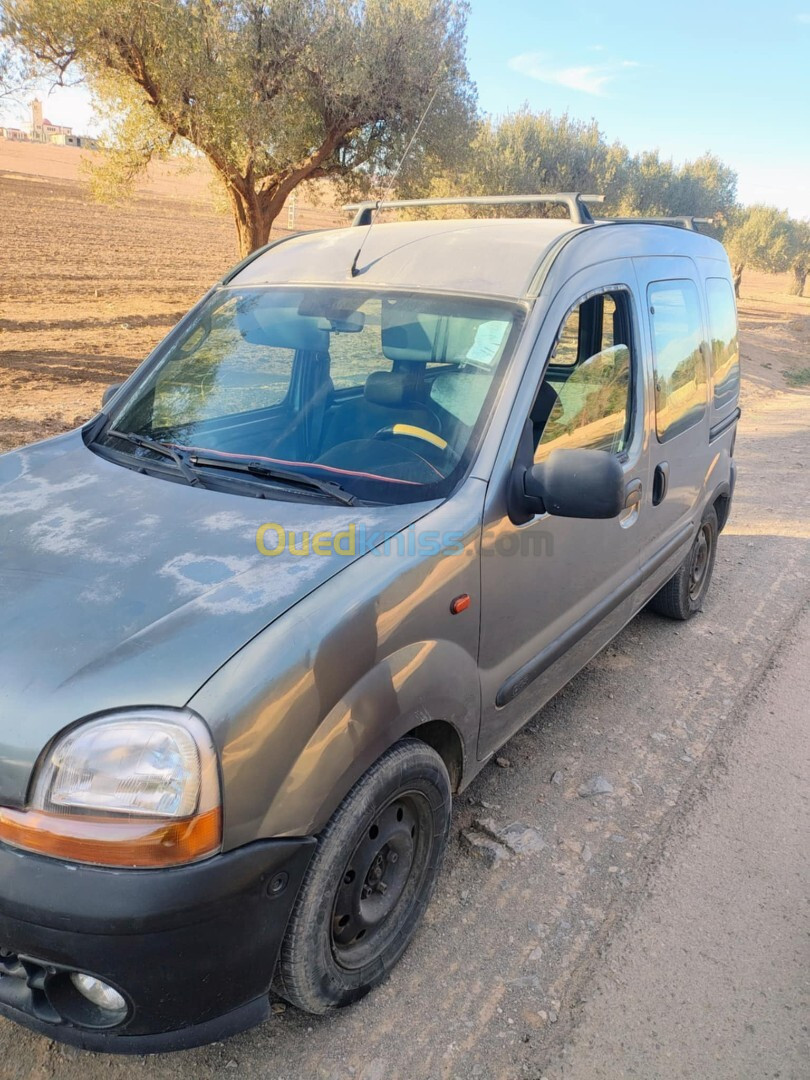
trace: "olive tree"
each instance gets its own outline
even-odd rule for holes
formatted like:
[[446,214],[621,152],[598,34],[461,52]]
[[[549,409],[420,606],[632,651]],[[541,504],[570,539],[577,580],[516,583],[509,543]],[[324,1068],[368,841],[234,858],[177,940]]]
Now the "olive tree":
[[793,220],[791,224],[791,249],[790,267],[793,277],[791,292],[795,295],[803,297],[807,279],[810,274],[810,220]]
[[748,267],[770,273],[781,273],[788,270],[796,253],[792,222],[787,213],[763,204],[755,204],[738,210],[732,214],[724,239],[732,267],[735,291],[738,297],[743,270]]
[[[460,191],[470,194],[512,194],[565,191],[596,192],[610,195],[618,192],[623,182],[626,152],[621,144],[607,144],[595,121],[583,122],[571,118],[566,114],[556,117],[548,112],[535,113],[524,108],[497,119],[485,117],[480,121],[465,167],[434,185],[436,193]],[[525,214],[525,207],[516,206],[513,210],[499,207],[499,213]]]
[[[453,194],[461,191],[492,194],[567,191],[603,194],[606,200],[601,212],[608,216],[625,215],[695,215],[721,218],[735,205],[737,174],[709,153],[682,165],[661,159],[657,151],[633,156],[621,142],[609,142],[594,120],[585,122],[547,112],[533,112],[526,107],[498,118],[482,118],[465,166],[433,182],[435,194]],[[519,207],[513,212],[524,213],[526,209]]]
[[429,101],[434,102],[406,176],[414,183],[416,161],[426,171],[468,147],[476,100],[464,59],[467,6],[463,0],[203,0],[6,0],[2,32],[40,65],[60,76],[77,66],[98,98],[118,117],[106,166],[107,178],[129,187],[148,162],[179,144],[205,156],[227,192],[243,254],[263,244],[287,197],[301,182],[327,177],[346,187],[366,189],[392,170]]
[[652,151],[629,157],[624,173],[625,183],[619,199],[619,209],[622,214],[648,216],[679,216],[722,217],[734,207],[736,200],[737,174],[712,154],[706,154],[694,160],[677,165],[670,160],[662,160],[657,151]]

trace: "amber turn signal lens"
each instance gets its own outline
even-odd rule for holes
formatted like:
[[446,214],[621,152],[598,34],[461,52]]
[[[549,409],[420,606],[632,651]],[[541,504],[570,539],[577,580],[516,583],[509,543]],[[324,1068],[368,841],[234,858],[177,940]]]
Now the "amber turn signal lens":
[[50,814],[39,810],[21,811],[0,807],[0,841],[32,852],[65,860],[107,866],[139,868],[154,868],[180,865],[196,861],[219,850],[221,845],[222,821],[221,809],[216,807],[206,812],[183,820],[126,818],[122,819]]
[[459,614],[471,606],[471,599],[470,595],[465,593],[455,598],[451,603],[450,608],[451,614]]

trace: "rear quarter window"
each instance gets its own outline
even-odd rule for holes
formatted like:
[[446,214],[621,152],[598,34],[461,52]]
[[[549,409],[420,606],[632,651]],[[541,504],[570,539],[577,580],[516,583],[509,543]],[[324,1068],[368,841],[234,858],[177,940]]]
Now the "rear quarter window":
[[709,320],[709,335],[711,355],[711,376],[714,408],[722,408],[738,399],[740,386],[740,374],[738,329],[736,307],[732,286],[728,280],[723,278],[708,278],[706,282],[706,292]]

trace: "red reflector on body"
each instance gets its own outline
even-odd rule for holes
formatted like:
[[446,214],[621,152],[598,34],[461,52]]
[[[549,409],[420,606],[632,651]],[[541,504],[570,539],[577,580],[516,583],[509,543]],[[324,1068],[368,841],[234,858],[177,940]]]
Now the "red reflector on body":
[[467,609],[471,604],[471,599],[470,595],[465,593],[455,598],[450,605],[450,610],[452,614],[457,614]]

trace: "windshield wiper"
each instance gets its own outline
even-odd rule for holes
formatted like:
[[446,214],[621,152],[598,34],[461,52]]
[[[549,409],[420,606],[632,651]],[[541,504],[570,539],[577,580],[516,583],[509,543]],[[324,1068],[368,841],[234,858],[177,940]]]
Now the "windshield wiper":
[[229,458],[207,457],[195,452],[191,457],[191,462],[196,466],[213,467],[276,480],[285,484],[297,485],[316,490],[346,505],[356,505],[360,500],[336,482],[323,480],[304,473],[300,473],[273,466],[254,460],[245,462]]
[[191,486],[205,487],[200,477],[189,462],[188,458],[184,455],[173,445],[136,433],[122,432],[112,428],[108,430],[107,435],[129,442],[136,446],[147,449],[172,459],[184,477]]

